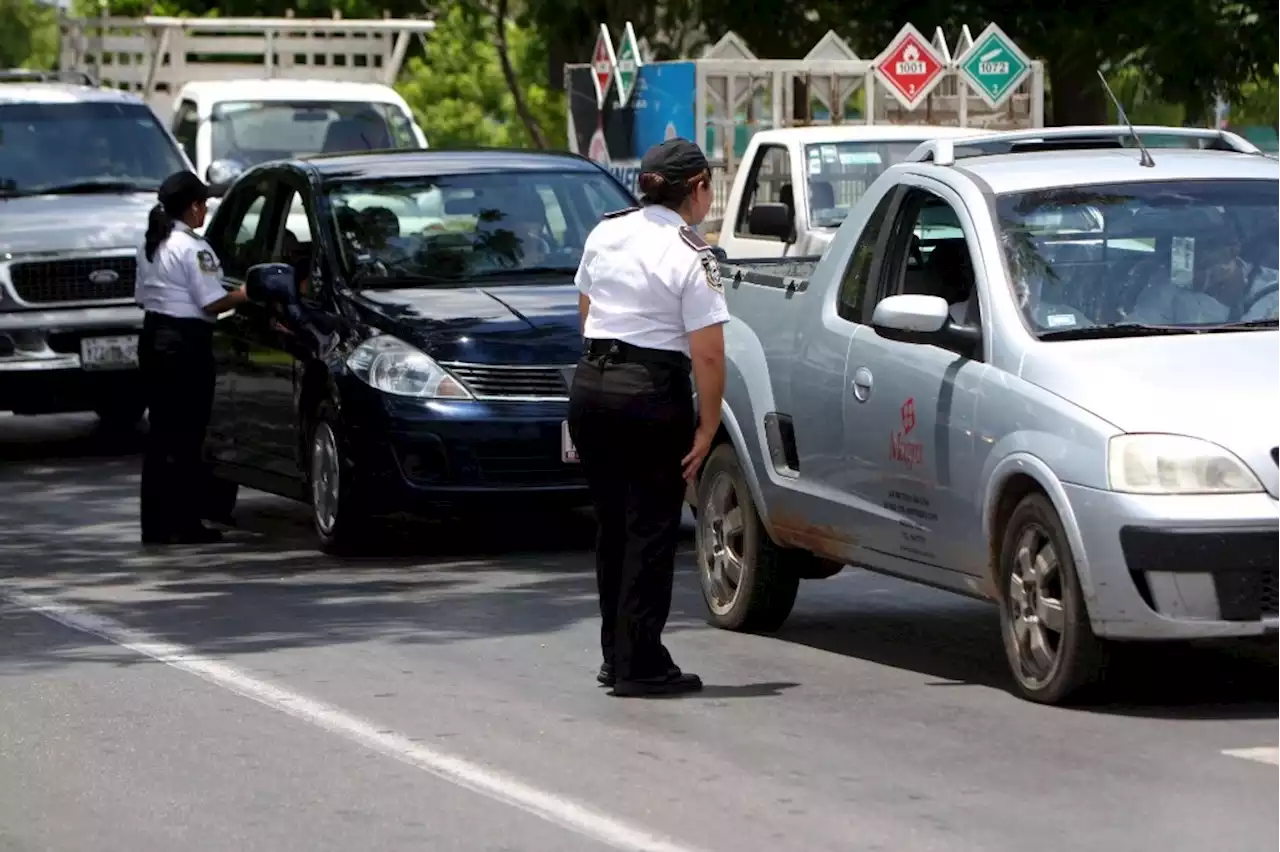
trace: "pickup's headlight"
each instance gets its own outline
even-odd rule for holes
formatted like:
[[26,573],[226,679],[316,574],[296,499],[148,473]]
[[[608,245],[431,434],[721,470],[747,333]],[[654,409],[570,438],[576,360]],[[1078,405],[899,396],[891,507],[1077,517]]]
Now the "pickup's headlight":
[[1129,434],[1114,437],[1110,440],[1108,454],[1108,475],[1110,488],[1118,492],[1171,495],[1206,494],[1232,494],[1262,492],[1263,488],[1255,474],[1237,457],[1226,449],[1204,440],[1184,436],[1160,434]]
[[348,356],[347,365],[351,372],[377,390],[394,395],[427,399],[471,399],[472,395],[462,384],[427,355],[409,344],[389,335],[379,335],[364,341]]

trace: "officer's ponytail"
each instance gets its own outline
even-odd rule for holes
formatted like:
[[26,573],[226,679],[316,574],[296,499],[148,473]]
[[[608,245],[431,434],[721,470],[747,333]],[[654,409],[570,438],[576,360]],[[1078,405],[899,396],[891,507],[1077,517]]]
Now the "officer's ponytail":
[[677,211],[689,197],[702,175],[700,175],[691,180],[683,181],[669,181],[661,174],[654,172],[646,172],[639,175],[638,182],[642,201],[646,204],[663,206]]
[[173,218],[166,210],[163,204],[156,204],[149,213],[147,229],[145,235],[144,249],[146,257],[149,262],[154,262],[155,255],[160,245],[171,234],[175,224]]

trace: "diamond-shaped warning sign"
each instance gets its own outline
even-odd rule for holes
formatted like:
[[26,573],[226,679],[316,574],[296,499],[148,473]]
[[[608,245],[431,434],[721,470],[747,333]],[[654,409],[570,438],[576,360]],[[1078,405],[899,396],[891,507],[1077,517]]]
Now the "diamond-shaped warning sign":
[[997,109],[1007,100],[1032,71],[1031,61],[997,25],[991,24],[974,42],[972,47],[957,59],[956,65],[966,81],[992,109]]
[[943,78],[946,63],[924,36],[911,25],[907,23],[886,49],[875,61],[875,74],[887,90],[908,110],[914,110],[924,99]]
[[609,89],[615,73],[617,63],[613,46],[607,26],[601,23],[598,37],[593,51],[592,62],[592,78],[596,89],[598,109],[603,109]]

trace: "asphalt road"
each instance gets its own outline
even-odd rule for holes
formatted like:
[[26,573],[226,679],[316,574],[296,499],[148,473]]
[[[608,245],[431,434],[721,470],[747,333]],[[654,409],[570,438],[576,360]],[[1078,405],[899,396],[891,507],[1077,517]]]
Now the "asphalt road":
[[136,542],[137,447],[96,437],[84,417],[26,421],[0,418],[0,849],[4,852],[321,852],[325,850],[574,852],[625,848],[667,852],[1021,850],[1252,852],[1277,848],[1277,670],[1275,650],[1166,649],[1128,655],[1110,703],[1070,710],[1033,706],[1010,695],[992,608],[857,571],[805,585],[790,624],[774,637],[731,634],[706,627],[687,555],[683,557],[668,642],[679,662],[709,683],[701,696],[648,702],[611,699],[593,681],[597,661],[589,517],[575,516],[478,519],[415,527],[378,558],[343,562],[314,552],[300,507],[251,492],[241,502],[238,528],[222,545],[146,552]]

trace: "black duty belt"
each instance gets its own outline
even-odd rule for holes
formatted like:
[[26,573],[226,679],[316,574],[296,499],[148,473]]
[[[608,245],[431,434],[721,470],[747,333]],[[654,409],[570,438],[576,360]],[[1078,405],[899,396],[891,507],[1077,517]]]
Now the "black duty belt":
[[650,364],[687,370],[691,368],[690,359],[681,352],[641,347],[621,341],[606,339],[585,339],[583,353],[585,357],[600,357],[616,363],[629,363]]

